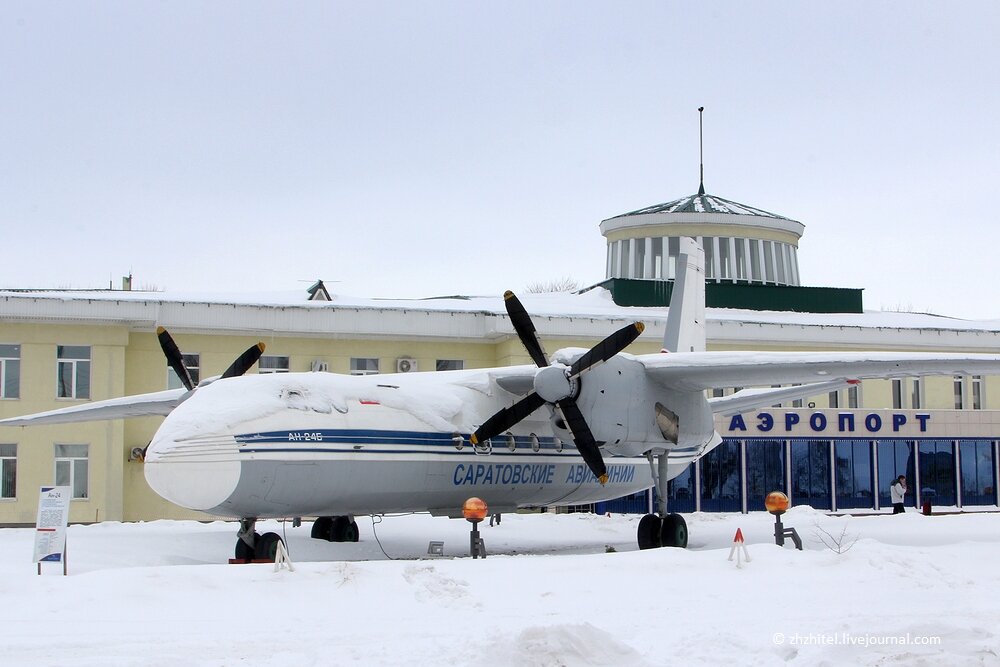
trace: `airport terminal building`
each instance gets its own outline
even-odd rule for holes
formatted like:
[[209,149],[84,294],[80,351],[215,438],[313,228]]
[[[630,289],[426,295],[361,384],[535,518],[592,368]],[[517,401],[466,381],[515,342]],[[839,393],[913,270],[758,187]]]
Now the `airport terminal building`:
[[[303,371],[361,374],[483,368],[531,363],[507,317],[501,296],[402,300],[364,299],[331,294],[320,280],[307,291],[263,295],[142,293],[123,281],[122,289],[64,291],[0,288],[0,418],[180,386],[177,376],[167,366],[154,333],[159,325],[169,329],[179,344],[195,380],[220,374],[245,348],[261,340],[268,348],[251,373]],[[696,237],[705,249],[708,347],[712,350],[838,350],[932,351],[1000,354],[1000,325],[924,314],[864,311],[861,290],[803,286],[796,252],[805,230],[802,223],[753,207],[702,193],[606,219],[599,226],[607,242],[606,281],[577,294],[522,296],[548,353],[563,347],[589,347],[617,328],[641,319],[648,327],[628,352],[659,352],[681,236]],[[669,504],[671,512],[761,510],[766,492],[783,489],[793,502],[833,511],[887,508],[889,480],[904,473],[910,481],[909,505],[996,509],[1000,430],[1000,377],[956,376],[867,381],[848,389],[716,421],[725,441],[671,482]],[[162,418],[30,427],[0,427],[0,525],[34,523],[39,486],[55,484],[72,486],[71,522],[205,517],[160,500],[146,485],[141,454]],[[600,505],[597,511],[647,511],[650,499],[648,493]]]

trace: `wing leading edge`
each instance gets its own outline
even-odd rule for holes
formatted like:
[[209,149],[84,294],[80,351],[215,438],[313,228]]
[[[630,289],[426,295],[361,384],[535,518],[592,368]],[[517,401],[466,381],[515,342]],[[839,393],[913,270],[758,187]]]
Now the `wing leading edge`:
[[190,395],[188,390],[182,388],[171,390],[98,401],[24,416],[0,420],[1,426],[21,426],[45,424],[60,424],[148,416],[165,416]]
[[727,387],[747,387],[799,383],[812,383],[856,379],[879,379],[939,375],[1000,375],[1000,355],[864,352],[702,352],[698,353],[657,354],[636,356],[650,379],[672,389],[695,391]]

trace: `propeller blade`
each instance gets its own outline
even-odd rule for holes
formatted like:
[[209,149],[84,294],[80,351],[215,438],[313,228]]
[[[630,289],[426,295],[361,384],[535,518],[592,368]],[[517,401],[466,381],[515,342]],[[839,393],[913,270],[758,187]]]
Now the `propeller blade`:
[[549,365],[543,349],[537,337],[536,331],[530,318],[522,304],[513,292],[508,290],[504,295],[506,309],[519,338],[536,365],[541,368]]
[[532,392],[510,407],[502,409],[488,419],[470,436],[470,442],[475,445],[506,431],[545,404],[545,400],[536,393]]
[[242,375],[257,362],[263,353],[265,345],[262,341],[249,348],[234,361],[221,376],[223,379]]
[[570,377],[574,378],[585,372],[594,366],[604,362],[611,358],[623,350],[643,332],[645,325],[641,322],[636,322],[617,331],[600,342],[574,362],[570,369]]
[[603,486],[608,480],[607,471],[603,458],[596,441],[581,411],[573,399],[564,399],[556,404],[569,430],[573,435],[575,445],[590,469]]
[[169,366],[175,372],[186,389],[190,391],[195,387],[189,372],[184,364],[183,356],[178,347],[170,335],[164,327],[157,327],[157,336],[161,347],[166,357]]

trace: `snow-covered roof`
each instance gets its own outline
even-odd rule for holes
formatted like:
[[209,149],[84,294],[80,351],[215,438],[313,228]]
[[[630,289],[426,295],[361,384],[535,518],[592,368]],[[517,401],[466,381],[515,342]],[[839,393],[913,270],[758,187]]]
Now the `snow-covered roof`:
[[616,216],[620,217],[653,214],[658,213],[714,213],[760,217],[771,218],[779,220],[792,220],[789,218],[754,207],[732,201],[718,196],[705,194],[695,194],[665,203],[657,204]]
[[[241,293],[202,293],[118,291],[0,291],[0,320],[122,325],[134,330],[153,330],[158,325],[181,330],[209,332],[280,332],[284,334],[326,337],[421,338],[475,340],[493,340],[513,334],[501,296],[453,296],[419,299],[383,299],[333,294],[330,301],[310,301],[304,291]],[[718,344],[752,344],[836,347],[864,345],[887,349],[895,348],[1000,350],[1000,320],[974,321],[920,313],[869,311],[861,313],[825,314],[709,308],[707,312],[708,338]],[[607,289],[595,288],[580,294],[560,293],[518,295],[543,336],[597,339],[630,322],[643,321],[648,327],[642,339],[662,338],[668,309],[661,307],[628,307],[616,305]]]

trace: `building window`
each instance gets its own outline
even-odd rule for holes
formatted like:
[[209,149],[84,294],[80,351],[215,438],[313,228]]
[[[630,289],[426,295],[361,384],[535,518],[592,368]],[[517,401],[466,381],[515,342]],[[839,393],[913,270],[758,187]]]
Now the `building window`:
[[350,365],[350,371],[351,375],[370,375],[379,373],[379,360],[376,358],[351,358]]
[[997,504],[996,483],[996,472],[992,442],[987,440],[968,440],[960,441],[961,487],[963,505],[993,505]]
[[751,280],[757,282],[763,282],[763,275],[761,269],[761,257],[760,242],[756,239],[749,239],[751,273],[750,276]]
[[440,359],[436,361],[436,371],[464,370],[464,360],[442,360]]
[[829,407],[835,409],[840,407],[840,395],[838,391],[834,391],[829,393]]
[[[690,464],[679,475],[668,482],[667,491],[668,506],[672,512],[693,512],[695,508],[695,487],[694,464]],[[658,490],[655,485],[652,490],[654,505],[657,501]]]
[[[200,380],[200,354],[182,354],[183,363],[189,374],[194,385],[197,386]],[[168,366],[167,373],[167,385],[168,389],[175,389],[183,387],[183,384],[174,370]]]
[[0,444],[0,499],[12,499],[16,498],[17,444]]
[[764,503],[766,496],[773,491],[787,492],[785,480],[785,442],[777,440],[750,440],[746,441],[747,506],[749,511],[766,510]]
[[773,243],[770,241],[764,241],[762,242],[764,257],[765,277],[765,281],[771,283],[775,282],[773,251]]
[[68,486],[72,488],[72,498],[77,499],[85,499],[89,497],[88,472],[89,465],[88,458],[88,445],[70,444],[56,444],[55,449],[55,485],[60,486]]
[[847,389],[848,407],[850,409],[856,409],[861,407],[860,385],[853,385]]
[[91,350],[89,346],[57,346],[57,397],[63,398],[86,399],[90,398],[90,390]]
[[836,503],[838,509],[855,508],[874,508],[872,452],[871,440],[838,440],[834,442]]
[[954,396],[954,409],[959,410],[964,409],[963,390],[963,380],[961,376],[954,376],[953,380]]
[[826,441],[791,441],[791,481],[792,487],[791,500],[794,505],[809,505],[816,509],[831,509],[830,476],[830,443]]
[[983,410],[983,380],[982,376],[973,376],[971,380],[971,390],[972,410]]
[[8,344],[0,344],[0,398],[11,399],[19,399],[20,367],[20,345]]
[[702,237],[702,244],[704,252],[705,268],[705,275],[706,279],[715,279],[719,273],[716,270],[716,237]]
[[736,276],[737,279],[743,281],[748,280],[747,262],[746,239],[742,238],[735,238]]
[[[922,440],[919,444],[920,480],[920,502],[930,501],[936,505],[956,505],[956,483],[954,451],[954,443],[949,440]],[[908,479],[909,485],[914,482]]]
[[893,409],[902,409],[905,407],[903,403],[903,379],[891,379],[892,387],[892,405]]
[[700,468],[701,490],[701,511],[723,511],[738,512],[742,510],[740,451],[740,440],[726,440],[698,460],[697,464]]
[[720,277],[725,280],[731,280],[733,277],[731,267],[732,262],[731,241],[730,237],[722,237],[718,238],[719,246]]
[[904,475],[907,479],[907,489],[905,497],[905,503],[910,506],[915,506],[915,497],[914,490],[916,485],[913,441],[880,440],[877,445],[878,459],[878,491],[881,508],[891,506],[890,486],[899,475]]
[[923,383],[921,378],[913,378],[912,383],[911,401],[910,408],[913,409],[921,409],[923,406]]
[[646,249],[646,239],[640,238],[635,240],[636,248],[636,268],[633,277],[638,278],[649,278],[645,271]]
[[663,237],[654,237],[652,240],[652,264],[653,278],[662,280],[664,278],[663,271],[664,262],[663,261]]
[[259,366],[258,371],[260,374],[281,373],[289,373],[289,356],[269,356],[261,356],[259,360]]

